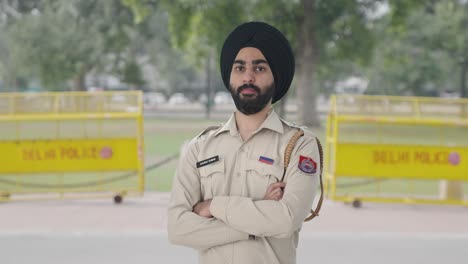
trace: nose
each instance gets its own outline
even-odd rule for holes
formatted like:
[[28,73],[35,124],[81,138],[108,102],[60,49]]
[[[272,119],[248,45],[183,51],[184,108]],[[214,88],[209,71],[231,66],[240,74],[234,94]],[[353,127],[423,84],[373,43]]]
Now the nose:
[[247,67],[243,74],[242,79],[243,77],[243,83],[254,83],[255,81],[255,76],[253,70],[248,67]]

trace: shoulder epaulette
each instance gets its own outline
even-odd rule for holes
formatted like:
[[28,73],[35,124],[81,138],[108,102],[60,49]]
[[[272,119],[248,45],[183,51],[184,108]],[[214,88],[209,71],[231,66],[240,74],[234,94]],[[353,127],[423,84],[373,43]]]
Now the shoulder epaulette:
[[220,128],[222,125],[223,124],[217,125],[210,126],[208,127],[195,137],[198,138],[204,135],[210,131],[216,130]]
[[303,131],[305,136],[308,137],[316,137],[315,135],[308,127],[299,125],[295,123],[281,119],[282,122],[291,127],[293,127],[299,129]]
[[281,121],[288,126],[293,127],[300,128],[302,127],[292,122],[284,120],[285,119],[280,118]]
[[302,126],[298,128],[301,129],[304,133],[304,135],[305,137],[316,138],[316,136],[309,128],[305,126]]

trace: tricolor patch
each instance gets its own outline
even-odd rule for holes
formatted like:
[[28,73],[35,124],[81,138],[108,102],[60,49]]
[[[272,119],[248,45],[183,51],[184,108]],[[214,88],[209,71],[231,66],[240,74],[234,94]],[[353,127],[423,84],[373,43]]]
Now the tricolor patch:
[[308,174],[312,174],[316,172],[317,170],[317,165],[315,161],[311,158],[303,156],[300,156],[298,166],[300,170]]
[[262,156],[260,156],[259,159],[259,161],[267,164],[272,165],[274,161],[275,160]]

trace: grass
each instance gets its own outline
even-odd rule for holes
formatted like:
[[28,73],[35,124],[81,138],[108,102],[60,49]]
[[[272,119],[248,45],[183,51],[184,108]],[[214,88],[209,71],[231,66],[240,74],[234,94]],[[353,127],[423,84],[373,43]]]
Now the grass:
[[[468,146],[467,127],[437,126],[422,126],[391,124],[366,124],[344,123],[339,126],[339,141],[350,143],[387,144],[428,145],[453,146]],[[414,198],[429,196],[438,196],[440,181],[436,180],[414,180],[394,179],[380,180],[372,178],[355,178],[341,177],[337,179],[337,195],[359,194],[371,195],[375,196],[396,195],[400,196],[404,194]],[[463,182],[464,193],[468,193],[468,182]],[[355,183],[367,183],[360,185]]]
[[[348,178],[342,177],[337,179],[337,189],[336,194],[340,196],[357,195],[363,195],[380,197],[383,196],[391,196],[411,198],[418,198],[431,197],[435,199],[439,198],[440,188],[441,181],[435,180],[413,180],[391,179],[360,178]],[[463,187],[464,193],[468,193],[468,182],[464,182]]]
[[340,141],[343,142],[359,142],[372,143],[395,144],[411,144],[432,145],[436,144],[445,145],[457,145],[468,146],[468,137],[466,136],[468,132],[466,127],[432,126],[425,126],[403,125],[394,124],[378,125],[366,124],[344,123],[340,125],[339,133]]
[[[468,146],[468,137],[466,137],[466,128],[451,127],[442,129],[437,127],[418,127],[406,125],[378,126],[365,124],[357,125],[346,124],[340,127],[340,134],[343,141],[356,142],[423,144],[438,144],[444,142],[461,145]],[[145,149],[146,167],[180,152],[181,145],[195,136],[208,126],[221,123],[219,121],[189,120],[147,119],[145,123]],[[113,136],[127,136],[133,134],[135,124],[127,121],[115,121],[103,127],[98,122],[87,122],[85,126],[76,122],[68,122],[61,125],[60,131],[56,130],[54,122],[42,123],[32,123],[21,127],[22,137],[27,138],[53,138],[58,134],[66,137],[79,136],[84,133],[92,137],[97,137],[101,134]],[[356,193],[365,193],[369,194],[381,192],[392,193],[413,193],[417,195],[432,195],[438,192],[438,181],[421,181],[415,182],[400,180],[381,181],[377,184],[366,184],[338,189],[339,194]],[[178,160],[176,159],[145,173],[145,190],[152,191],[170,191]],[[38,175],[23,177],[24,182],[35,183],[46,183],[51,184],[92,182],[97,179],[107,179],[121,175],[121,173],[101,174],[94,174],[74,173],[62,178],[60,175]],[[17,126],[14,122],[2,126],[0,139],[7,140],[13,140],[16,136]],[[131,178],[125,181],[115,182],[105,186],[96,187],[98,191],[102,187],[117,189],[136,184],[136,178]],[[338,184],[344,186],[354,182],[361,182],[366,179],[341,179]],[[314,131],[323,143],[325,123],[320,130]],[[0,190],[14,190],[17,186],[5,185],[0,184]],[[1,179],[16,180],[17,176],[1,176]],[[468,194],[468,184],[464,182],[464,191]],[[27,187],[22,190],[28,191]]]
[[[171,156],[180,152],[181,147],[183,143],[193,138],[207,127],[214,124],[218,124],[221,122],[211,121],[187,120],[171,120],[149,119],[145,121],[145,152],[146,158],[150,164],[158,161],[165,157]],[[174,175],[178,160],[175,160],[147,172],[145,176],[145,190],[170,191],[172,184],[172,179]]]
[[[76,121],[62,122],[58,130],[55,122],[33,122],[19,125],[13,122],[3,123],[0,136],[0,140],[15,140],[19,131],[22,139],[52,139],[56,137],[61,138],[78,138],[84,135],[88,137],[99,137],[103,135],[110,137],[123,137],[134,136],[136,123],[124,120],[114,120],[103,125],[98,122],[89,121],[84,124]],[[221,123],[217,121],[180,120],[147,119],[144,125],[145,151],[146,167],[156,163],[168,157],[179,153],[182,144],[195,136],[208,126]],[[126,172],[117,172],[113,173],[78,173],[56,174],[14,175],[0,175],[0,192],[39,192],[60,191],[55,187],[64,184],[79,185],[107,180],[126,174]],[[174,160],[145,173],[145,190],[154,191],[170,191],[173,177],[178,160]],[[73,188],[73,191],[91,191],[127,189],[128,186],[138,186],[137,177],[130,178],[101,185]],[[37,186],[48,184],[49,188],[28,187],[28,183]],[[1,180],[17,183],[18,184],[4,184]]]

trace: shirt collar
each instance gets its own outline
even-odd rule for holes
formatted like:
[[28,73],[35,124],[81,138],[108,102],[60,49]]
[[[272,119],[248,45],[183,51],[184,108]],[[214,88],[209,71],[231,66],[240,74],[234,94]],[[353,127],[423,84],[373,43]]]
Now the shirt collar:
[[275,131],[281,134],[285,133],[284,132],[283,125],[280,119],[274,110],[271,110],[266,119],[262,124],[254,133],[256,133],[260,131],[265,128],[270,130]]
[[[253,133],[257,133],[263,129],[269,129],[277,132],[283,134],[284,130],[283,125],[280,119],[274,110],[271,110],[267,117],[260,127]],[[231,136],[235,136],[239,133],[237,127],[235,118],[235,114],[233,113],[230,117],[228,121],[221,128],[221,129],[216,132],[215,136],[216,136],[224,132],[229,131]]]
[[238,132],[235,118],[235,114],[233,113],[228,120],[215,134],[215,136],[216,136],[224,132],[229,131],[231,136],[234,136],[238,134]]

